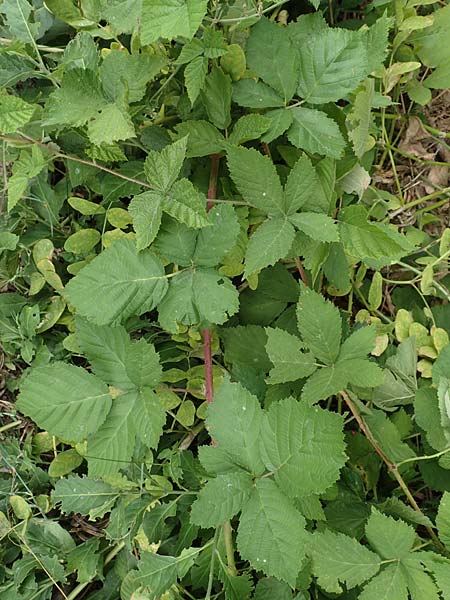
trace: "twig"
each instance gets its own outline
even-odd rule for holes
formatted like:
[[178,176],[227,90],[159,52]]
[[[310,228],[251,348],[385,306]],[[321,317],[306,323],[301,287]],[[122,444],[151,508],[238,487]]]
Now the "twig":
[[308,287],[310,287],[309,281],[301,261],[300,261],[299,257],[295,257],[294,260],[301,279],[304,284]]
[[[385,464],[389,472],[392,473],[408,500],[413,509],[421,515],[425,516],[413,496],[398,469],[398,465],[392,462],[378,445],[364,420],[359,413],[355,405],[346,392],[343,389],[340,394],[359,426],[361,430],[378,455]],[[430,526],[424,526],[437,548],[447,556],[450,556],[449,552],[438,538],[436,534]]]

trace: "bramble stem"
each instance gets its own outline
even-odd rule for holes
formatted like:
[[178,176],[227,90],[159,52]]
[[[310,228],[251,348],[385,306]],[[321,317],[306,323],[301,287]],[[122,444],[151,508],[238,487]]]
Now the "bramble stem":
[[[355,405],[346,392],[343,389],[340,394],[359,426],[366,438],[387,467],[388,471],[392,473],[408,500],[413,509],[421,515],[425,516],[421,510],[404,480],[398,470],[398,465],[392,462],[378,445],[364,420],[358,411]],[[436,534],[430,526],[424,526],[436,546],[441,552],[447,556],[450,554],[438,538]]]

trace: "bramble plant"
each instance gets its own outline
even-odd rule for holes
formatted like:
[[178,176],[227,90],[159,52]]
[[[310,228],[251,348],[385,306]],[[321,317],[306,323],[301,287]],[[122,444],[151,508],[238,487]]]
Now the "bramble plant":
[[[0,132],[2,159],[0,255],[0,329],[5,385],[1,395],[0,540],[0,592],[2,600],[215,600],[357,600],[450,600],[450,275],[450,234],[438,210],[448,203],[449,132],[430,117],[450,89],[450,3],[425,0],[322,1],[184,0],[3,0],[0,5]],[[419,180],[428,191],[412,199],[409,194]]]

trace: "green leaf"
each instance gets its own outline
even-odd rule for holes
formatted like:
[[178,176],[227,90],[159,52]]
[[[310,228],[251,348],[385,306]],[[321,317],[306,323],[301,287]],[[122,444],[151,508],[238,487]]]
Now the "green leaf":
[[233,247],[235,243],[240,230],[240,226],[235,211],[231,205],[220,204],[213,207],[209,212],[209,226],[204,228],[199,231],[192,259],[195,265],[206,267],[212,267],[222,263],[225,256]]
[[75,547],[67,557],[67,568],[69,572],[77,571],[77,581],[80,583],[87,583],[94,579],[100,568],[101,560],[101,556],[99,552],[100,540],[92,537],[91,539]]
[[305,552],[306,542],[305,521],[301,514],[294,508],[272,480],[266,479],[260,479],[243,509],[238,529],[237,542],[237,547],[242,558],[249,561],[253,568],[287,582],[291,587],[295,587],[296,580]]
[[89,516],[91,520],[102,517],[105,513],[110,511],[120,493],[107,483],[86,477],[81,477],[77,475],[73,475],[63,479],[59,479],[56,483],[52,494],[52,498],[55,503],[61,503],[61,511],[65,514],[76,513]]
[[307,288],[303,287],[297,307],[297,315],[298,327],[303,340],[315,357],[327,364],[331,364],[337,359],[341,342],[341,337],[342,323],[339,311],[332,303],[326,300],[319,294]]
[[257,272],[270,265],[274,265],[277,261],[287,256],[295,237],[295,230],[289,221],[285,218],[275,217],[264,222],[258,227],[249,240],[245,257],[245,277]]
[[69,441],[80,441],[84,439],[91,433],[97,430],[105,420],[111,407],[111,399],[106,385],[93,375],[78,367],[60,362],[33,369],[25,378],[21,386],[21,391],[17,404],[17,408],[32,419],[42,428],[57,436]]
[[186,155],[188,158],[206,156],[212,154],[216,154],[221,152],[225,145],[225,139],[218,129],[207,121],[201,120],[189,120],[181,123],[176,126],[177,132],[182,136],[188,135],[188,141]]
[[141,389],[147,387],[154,388],[160,383],[162,375],[162,368],[160,364],[159,356],[152,344],[142,338],[137,341],[129,344],[127,350],[125,360],[125,366],[127,374],[130,380],[137,388]]
[[129,205],[128,210],[133,219],[133,227],[136,233],[136,242],[137,250],[142,250],[146,248],[152,243],[156,236],[160,227],[162,214],[161,199],[161,194],[157,192],[148,191],[133,197]]
[[133,427],[133,411],[136,397],[136,393],[130,392],[121,395],[114,399],[111,409],[105,421],[98,430],[89,437],[87,446],[88,466],[89,477],[100,478],[116,473],[120,469],[128,467],[134,449],[135,435]]
[[237,188],[247,202],[272,216],[277,216],[284,215],[283,204],[283,192],[281,184],[274,165],[268,157],[264,156],[254,149],[250,149],[239,147],[228,149],[228,165],[231,177]]
[[36,22],[31,22],[30,16],[34,8],[27,0],[4,0],[0,8],[0,12],[6,16],[6,24],[14,38],[23,42],[30,44],[39,36],[39,24]]
[[200,492],[191,509],[191,522],[204,528],[217,527],[221,525],[236,515],[242,508],[252,490],[252,479],[250,475],[242,471],[221,475],[207,482]]
[[101,234],[95,229],[90,229],[81,229],[67,238],[64,245],[64,250],[77,254],[87,254],[97,245],[101,238]]
[[448,549],[450,546],[450,493],[445,491],[440,501],[438,513],[436,519],[436,523],[438,530],[439,537]]
[[77,341],[82,351],[91,364],[94,372],[100,379],[121,390],[128,390],[134,387],[133,383],[130,379],[126,370],[125,364],[130,342],[129,337],[124,327],[98,326],[79,317],[77,317],[75,322],[76,326],[76,335]]
[[177,180],[185,158],[188,138],[186,136],[163,148],[161,152],[151,150],[147,156],[144,169],[146,177],[149,182],[154,188],[163,193],[168,192]]
[[252,29],[246,45],[246,55],[249,68],[280,94],[285,103],[292,99],[297,85],[297,55],[289,37],[285,33],[284,29],[274,22],[263,17]]
[[326,399],[336,394],[344,388],[348,382],[348,373],[342,363],[338,363],[333,365],[316,370],[309,378],[303,387],[302,392],[302,399],[310,404]]
[[374,508],[365,528],[367,538],[370,544],[383,559],[402,559],[407,557],[413,546],[416,538],[415,532],[413,528],[402,521],[393,519],[391,516],[384,515]]
[[368,73],[371,73],[382,66],[386,58],[388,46],[389,31],[395,21],[385,13],[372,26],[368,28],[367,33],[363,31],[361,32],[367,48],[368,68]]
[[353,31],[335,28],[327,28],[311,36],[308,44],[304,46],[299,54],[299,82],[297,94],[310,104],[322,104],[339,100],[355,89],[359,83],[368,72],[367,52],[359,34]]
[[359,597],[359,600],[391,600],[394,598],[397,600],[408,600],[408,595],[405,577],[402,568],[400,564],[393,564],[386,567],[366,585]]
[[168,292],[159,304],[158,308],[160,325],[166,330],[174,333],[178,332],[177,323],[207,327],[211,324],[222,324],[231,316],[237,312],[239,307],[239,300],[237,291],[228,278],[220,276],[214,269],[199,268],[186,270],[170,281]]
[[65,126],[80,126],[97,117],[98,112],[102,110],[107,102],[100,89],[98,76],[92,71],[76,68],[65,72],[61,83],[61,87],[52,92],[47,101],[44,114],[44,120],[43,124],[47,126],[58,125]]
[[290,216],[289,220],[294,226],[314,240],[322,242],[339,242],[339,234],[337,226],[332,218],[324,214],[304,212],[305,213],[298,213]]
[[370,147],[374,144],[374,140],[368,135],[372,120],[371,111],[374,99],[374,80],[369,78],[364,83],[358,90],[351,110],[347,118],[351,128],[349,132],[349,136],[356,156],[360,159]]
[[389,419],[383,411],[373,409],[371,414],[365,416],[366,422],[374,438],[378,445],[388,457],[391,460],[396,463],[414,457],[415,453],[410,446],[402,441],[401,435],[395,424]]
[[312,374],[316,368],[313,355],[309,352],[303,352],[303,346],[299,338],[281,329],[266,328],[267,336],[266,350],[273,367],[270,372],[267,382],[271,384],[283,383],[297,380]]
[[168,194],[164,199],[163,204],[163,210],[170,215],[189,227],[196,228],[200,228],[208,225],[209,223],[206,217],[205,204],[205,197],[197,191],[191,182],[187,179],[183,178],[175,183]]
[[141,33],[141,42],[145,45],[155,42],[160,38],[171,39],[179,36],[187,38],[192,38],[200,25],[206,12],[207,4],[207,0],[142,0]]
[[167,282],[162,264],[158,258],[149,250],[145,250],[138,254],[134,242],[127,239],[120,239],[111,245],[78,273],[66,286],[65,293],[69,301],[75,306],[77,313],[91,320],[100,325],[118,323],[133,315],[139,315],[152,309],[162,300],[167,290]]
[[294,165],[290,172],[285,185],[285,202],[286,214],[293,215],[309,201],[317,202],[317,195],[320,184],[316,170],[313,166],[309,158],[304,153]]
[[344,466],[346,460],[342,418],[338,415],[289,398],[281,401],[272,403],[262,422],[261,435],[261,454],[267,470],[274,473],[274,479],[281,489],[291,497],[302,497],[323,492],[339,478],[340,469]]
[[201,91],[204,89],[206,77],[208,70],[208,59],[202,56],[198,56],[185,67],[184,75],[186,88],[190,102],[193,106]]
[[372,326],[367,326],[361,327],[352,333],[342,344],[339,355],[339,361],[358,358],[362,358],[367,355],[373,350],[377,335],[376,328]]
[[345,147],[345,142],[343,137],[336,122],[330,118],[323,112],[301,106],[292,109],[293,123],[288,132],[288,137],[293,145],[306,151],[312,153],[316,153],[338,159],[342,154]]
[[166,420],[166,416],[163,404],[158,396],[148,388],[144,388],[139,392],[134,406],[133,417],[136,434],[141,441],[146,447],[157,448]]
[[103,107],[98,116],[88,124],[88,137],[93,144],[100,146],[103,144],[111,144],[116,141],[128,139],[135,136],[135,130],[130,115],[122,110],[115,104],[108,104]]
[[100,73],[103,88],[110,100],[115,101],[122,99],[124,91],[128,94],[127,98],[130,103],[137,102],[143,98],[146,90],[147,83],[153,80],[156,76],[167,63],[167,59],[160,54],[149,54],[145,53],[135,54],[129,54],[121,50],[111,50],[104,59],[101,66]]
[[380,560],[378,555],[361,545],[353,538],[327,530],[320,532],[315,532],[311,539],[311,551],[313,562],[313,571],[321,588],[328,592],[336,593],[343,592],[340,582],[345,583],[347,590],[360,585],[375,575],[380,567]]
[[247,600],[250,596],[253,586],[249,574],[244,574],[239,576],[233,575],[228,567],[221,560],[220,564],[219,579],[223,582],[226,598],[228,600]]
[[203,102],[210,121],[219,129],[225,129],[231,124],[231,107],[232,85],[231,78],[223,72],[221,68],[213,66],[210,73],[206,76],[204,88],[202,95]]
[[274,89],[262,82],[258,82],[253,79],[241,79],[233,84],[232,96],[234,101],[241,106],[258,109],[278,107],[284,107],[284,101],[277,93]]
[[271,142],[280,136],[292,125],[293,120],[292,111],[285,109],[275,109],[265,113],[265,118],[270,118],[271,122],[267,132],[260,139],[267,144]]
[[170,218],[163,218],[161,227],[154,243],[154,248],[165,258],[171,262],[181,266],[191,266],[193,254],[194,254],[198,235],[196,231],[187,227],[183,224]]
[[0,130],[4,133],[13,133],[25,125],[29,122],[34,112],[36,107],[15,96],[3,94],[4,95],[0,95]]
[[368,259],[379,259],[392,261],[400,258],[409,253],[412,249],[409,243],[403,236],[384,225],[368,221],[367,212],[363,206],[352,206],[346,208],[340,212],[340,222],[339,226],[341,238],[347,251],[354,257],[364,261]]
[[259,445],[260,441],[260,430],[263,413],[258,400],[239,383],[231,383],[226,379],[215,395],[214,402],[208,408],[207,426],[213,439],[217,442],[218,446],[228,454],[233,462],[249,470],[256,475],[262,474],[264,467],[260,455]]
[[259,138],[262,134],[266,132],[270,124],[270,120],[264,116],[256,114],[249,114],[241,117],[234,125],[233,130],[228,139],[229,143],[239,145],[251,140]]

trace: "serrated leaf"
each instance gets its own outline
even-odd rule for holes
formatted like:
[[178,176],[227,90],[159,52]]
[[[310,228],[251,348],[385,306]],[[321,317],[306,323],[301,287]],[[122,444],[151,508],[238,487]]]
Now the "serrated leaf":
[[342,343],[339,355],[339,360],[344,360],[357,358],[361,358],[368,355],[373,350],[377,335],[375,326],[364,326],[352,332],[350,336]]
[[130,381],[139,389],[147,387],[153,388],[160,383],[162,375],[162,368],[160,364],[159,356],[155,349],[154,345],[142,338],[137,341],[133,342],[128,345],[125,360],[125,368]]
[[59,479],[56,483],[52,496],[54,503],[61,503],[61,510],[64,514],[77,513],[89,516],[92,521],[110,511],[120,492],[107,483],[86,477],[81,477],[77,475],[73,475],[63,479]]
[[369,136],[369,130],[371,122],[371,111],[374,99],[374,80],[369,78],[364,83],[358,90],[351,110],[347,118],[351,128],[349,132],[349,137],[352,142],[353,148],[356,156],[360,159],[373,144]]
[[183,178],[174,184],[163,201],[163,210],[174,218],[192,228],[199,228],[207,226],[209,223],[206,216],[205,203],[205,196],[198,192],[188,179]]
[[384,515],[374,508],[372,508],[372,513],[366,525],[366,536],[370,544],[383,559],[402,559],[407,557],[413,546],[416,538],[415,530],[403,521],[393,519],[391,516]]
[[220,264],[227,253],[231,250],[235,243],[240,230],[240,227],[237,216],[232,206],[228,205],[219,205],[212,208],[209,212],[209,227],[206,227],[198,233],[195,249],[192,257],[193,263],[199,266],[210,267]]
[[188,142],[186,155],[188,158],[206,156],[212,154],[216,154],[221,152],[225,146],[225,139],[215,126],[204,120],[188,120],[181,123],[176,126],[177,132],[182,136],[188,135]]
[[159,38],[172,39],[179,36],[187,38],[192,38],[200,25],[206,12],[207,0],[142,0],[141,33],[141,40],[144,45],[150,44],[157,41]]
[[236,122],[228,139],[229,143],[239,145],[251,140],[259,138],[265,132],[266,132],[270,124],[270,120],[264,116],[257,114],[250,114],[243,116]]
[[104,144],[111,144],[116,141],[128,139],[135,136],[135,132],[133,123],[129,114],[121,109],[115,104],[107,104],[93,120],[88,125],[88,136],[91,142],[97,146]]
[[450,493],[445,491],[440,501],[438,513],[436,519],[436,524],[438,529],[439,537],[446,547],[450,547]]
[[191,61],[185,68],[184,75],[186,88],[189,99],[193,106],[200,93],[204,88],[206,76],[208,71],[208,59],[202,56],[198,56]]
[[339,100],[355,89],[359,83],[368,72],[367,52],[359,34],[349,30],[327,28],[311,36],[309,43],[303,47],[299,55],[299,83],[297,93],[306,101],[312,104],[322,104]]
[[219,475],[213,479],[209,480],[199,493],[197,499],[193,504],[191,510],[191,522],[204,528],[217,527],[233,517],[241,510],[249,495],[253,487],[251,475],[242,471]]
[[345,141],[336,122],[327,116],[324,112],[314,109],[299,106],[292,109],[293,123],[288,132],[288,137],[293,145],[314,154],[316,153],[338,159],[340,158],[345,147]]
[[121,50],[111,50],[105,57],[101,65],[100,74],[103,88],[105,92],[111,100],[116,101],[122,98],[124,91],[128,94],[127,98],[130,103],[136,102],[142,99],[146,90],[147,83],[154,79],[155,77],[167,63],[166,57],[160,54],[151,54],[143,53],[129,54]]
[[303,232],[315,241],[326,242],[339,242],[339,235],[338,228],[333,219],[327,215],[316,213],[304,212],[290,215],[289,220],[298,230]]
[[4,133],[12,133],[29,122],[34,112],[36,107],[15,96],[4,94],[0,96],[0,130]]
[[144,171],[147,179],[154,188],[163,193],[168,192],[176,181],[178,177],[186,155],[187,143],[187,135],[162,149],[160,153],[151,149],[145,161]]
[[328,530],[321,532],[315,532],[311,539],[311,552],[313,560],[313,573],[317,577],[318,583],[325,591],[336,593],[342,592],[341,582],[346,584],[347,590],[360,585],[375,575],[380,567],[380,558],[376,554],[360,544],[353,538]]
[[104,108],[106,100],[100,89],[98,76],[92,71],[76,68],[65,72],[61,83],[61,87],[52,92],[47,101],[44,114],[44,125],[81,126],[98,116],[98,112]]
[[293,120],[292,111],[284,109],[277,109],[266,112],[265,117],[270,119],[270,124],[266,133],[260,138],[264,142],[268,144],[283,134],[292,124]]
[[75,322],[76,326],[76,338],[80,348],[91,364],[94,372],[97,376],[105,382],[121,390],[127,390],[135,386],[127,374],[125,364],[130,341],[129,337],[124,327],[98,326],[79,317],[77,317]]
[[31,418],[42,428],[57,436],[70,441],[80,441],[84,439],[91,433],[97,430],[105,420],[111,407],[111,397],[105,384],[96,377],[81,368],[60,362],[33,369],[27,376],[22,384],[17,406],[19,410]]
[[365,586],[358,600],[390,600],[394,598],[397,600],[408,600],[408,595],[406,581],[400,564],[394,564],[386,567]]
[[202,97],[204,105],[210,121],[219,129],[225,129],[231,124],[231,107],[232,85],[231,78],[223,72],[221,68],[213,66],[210,73],[206,77]]
[[342,323],[339,311],[332,303],[326,300],[319,294],[304,287],[301,292],[299,301],[297,305],[297,317],[298,325],[302,338],[306,345],[318,359],[322,361],[326,364],[331,364],[337,359],[341,342]]
[[388,46],[389,31],[395,21],[385,13],[372,26],[368,28],[367,32],[361,32],[367,48],[368,68],[368,72],[371,73],[382,66],[386,58]]
[[347,251],[353,256],[361,260],[374,259],[387,259],[391,261],[400,258],[409,253],[412,249],[408,241],[398,233],[381,224],[368,221],[366,210],[361,206],[352,206],[341,211],[339,228],[341,238]]
[[158,232],[161,222],[162,211],[161,200],[161,194],[157,192],[148,191],[133,197],[129,205],[128,210],[133,219],[133,227],[136,233],[136,245],[138,250],[142,250],[148,247],[154,240]]
[[291,497],[300,497],[323,492],[339,478],[339,473],[346,460],[342,418],[337,414],[309,406],[305,403],[290,398],[272,404],[263,419],[261,431],[261,454],[267,470],[274,473],[274,479],[282,490]]
[[320,184],[316,170],[313,166],[309,157],[303,154],[294,165],[290,172],[285,185],[285,206],[286,214],[293,215],[309,201],[317,204],[317,191]]
[[5,15],[6,24],[13,37],[26,43],[32,43],[39,36],[39,23],[31,21],[31,17],[34,7],[26,0],[4,0],[0,8],[1,13]]
[[136,392],[129,392],[114,399],[111,409],[105,421],[98,430],[88,438],[87,452],[89,477],[100,478],[113,474],[128,466],[134,449],[135,435],[132,421],[133,417],[133,412],[136,396]]
[[254,569],[263,571],[266,575],[275,577],[287,582],[291,587],[295,587],[296,579],[301,566],[301,562],[305,554],[306,534],[304,528],[306,523],[303,517],[290,503],[274,482],[268,479],[259,479],[251,495],[242,512],[238,529],[237,544],[239,552],[244,560],[248,560]]
[[291,100],[297,86],[297,55],[289,37],[279,25],[263,17],[252,29],[246,45],[246,55],[249,68],[280,94],[285,103]]
[[261,423],[263,412],[257,399],[239,383],[231,383],[226,379],[215,395],[214,402],[208,408],[207,425],[213,439],[217,442],[218,446],[228,454],[234,463],[240,465],[257,475],[261,474],[264,468],[260,455],[259,444]]
[[274,89],[262,82],[258,82],[253,79],[241,79],[233,84],[232,96],[234,101],[241,106],[260,109],[267,108],[284,107],[284,101]]
[[245,277],[257,272],[266,267],[275,264],[277,261],[286,257],[293,243],[295,235],[295,231],[293,225],[285,218],[275,217],[262,223],[252,235],[248,243],[245,258]]
[[199,268],[186,270],[170,281],[168,292],[158,305],[159,321],[162,327],[168,331],[177,333],[177,323],[188,325],[198,325],[204,327],[214,324],[223,324],[227,319],[238,311],[239,305],[239,299],[237,291],[228,278],[220,276],[214,269]]
[[338,363],[317,370],[309,377],[302,389],[302,399],[310,404],[326,399],[336,394],[344,388],[348,382],[348,373],[342,363]]
[[74,305],[78,313],[100,325],[118,323],[132,315],[139,315],[151,309],[161,301],[167,290],[167,281],[161,261],[149,250],[145,250],[138,254],[134,242],[127,239],[120,239],[111,245],[78,273],[66,286],[65,293],[70,303]]
[[268,157],[264,156],[254,149],[250,149],[239,147],[228,149],[228,165],[232,179],[239,191],[247,202],[267,213],[268,215],[279,216],[284,214],[283,205],[283,192],[281,184],[274,165]]
[[303,352],[303,345],[299,338],[281,329],[266,328],[267,338],[266,350],[273,367],[269,373],[267,382],[271,384],[283,383],[297,380],[310,375],[315,371],[316,367],[313,355],[309,352]]
[[231,573],[230,569],[221,562],[220,565],[219,577],[224,586],[226,600],[247,600],[249,597],[253,587],[249,574],[245,574],[238,576]]
[[146,447],[157,448],[166,420],[166,416],[164,407],[159,397],[152,391],[148,388],[143,388],[138,394],[134,408],[133,414],[134,426],[137,436]]

